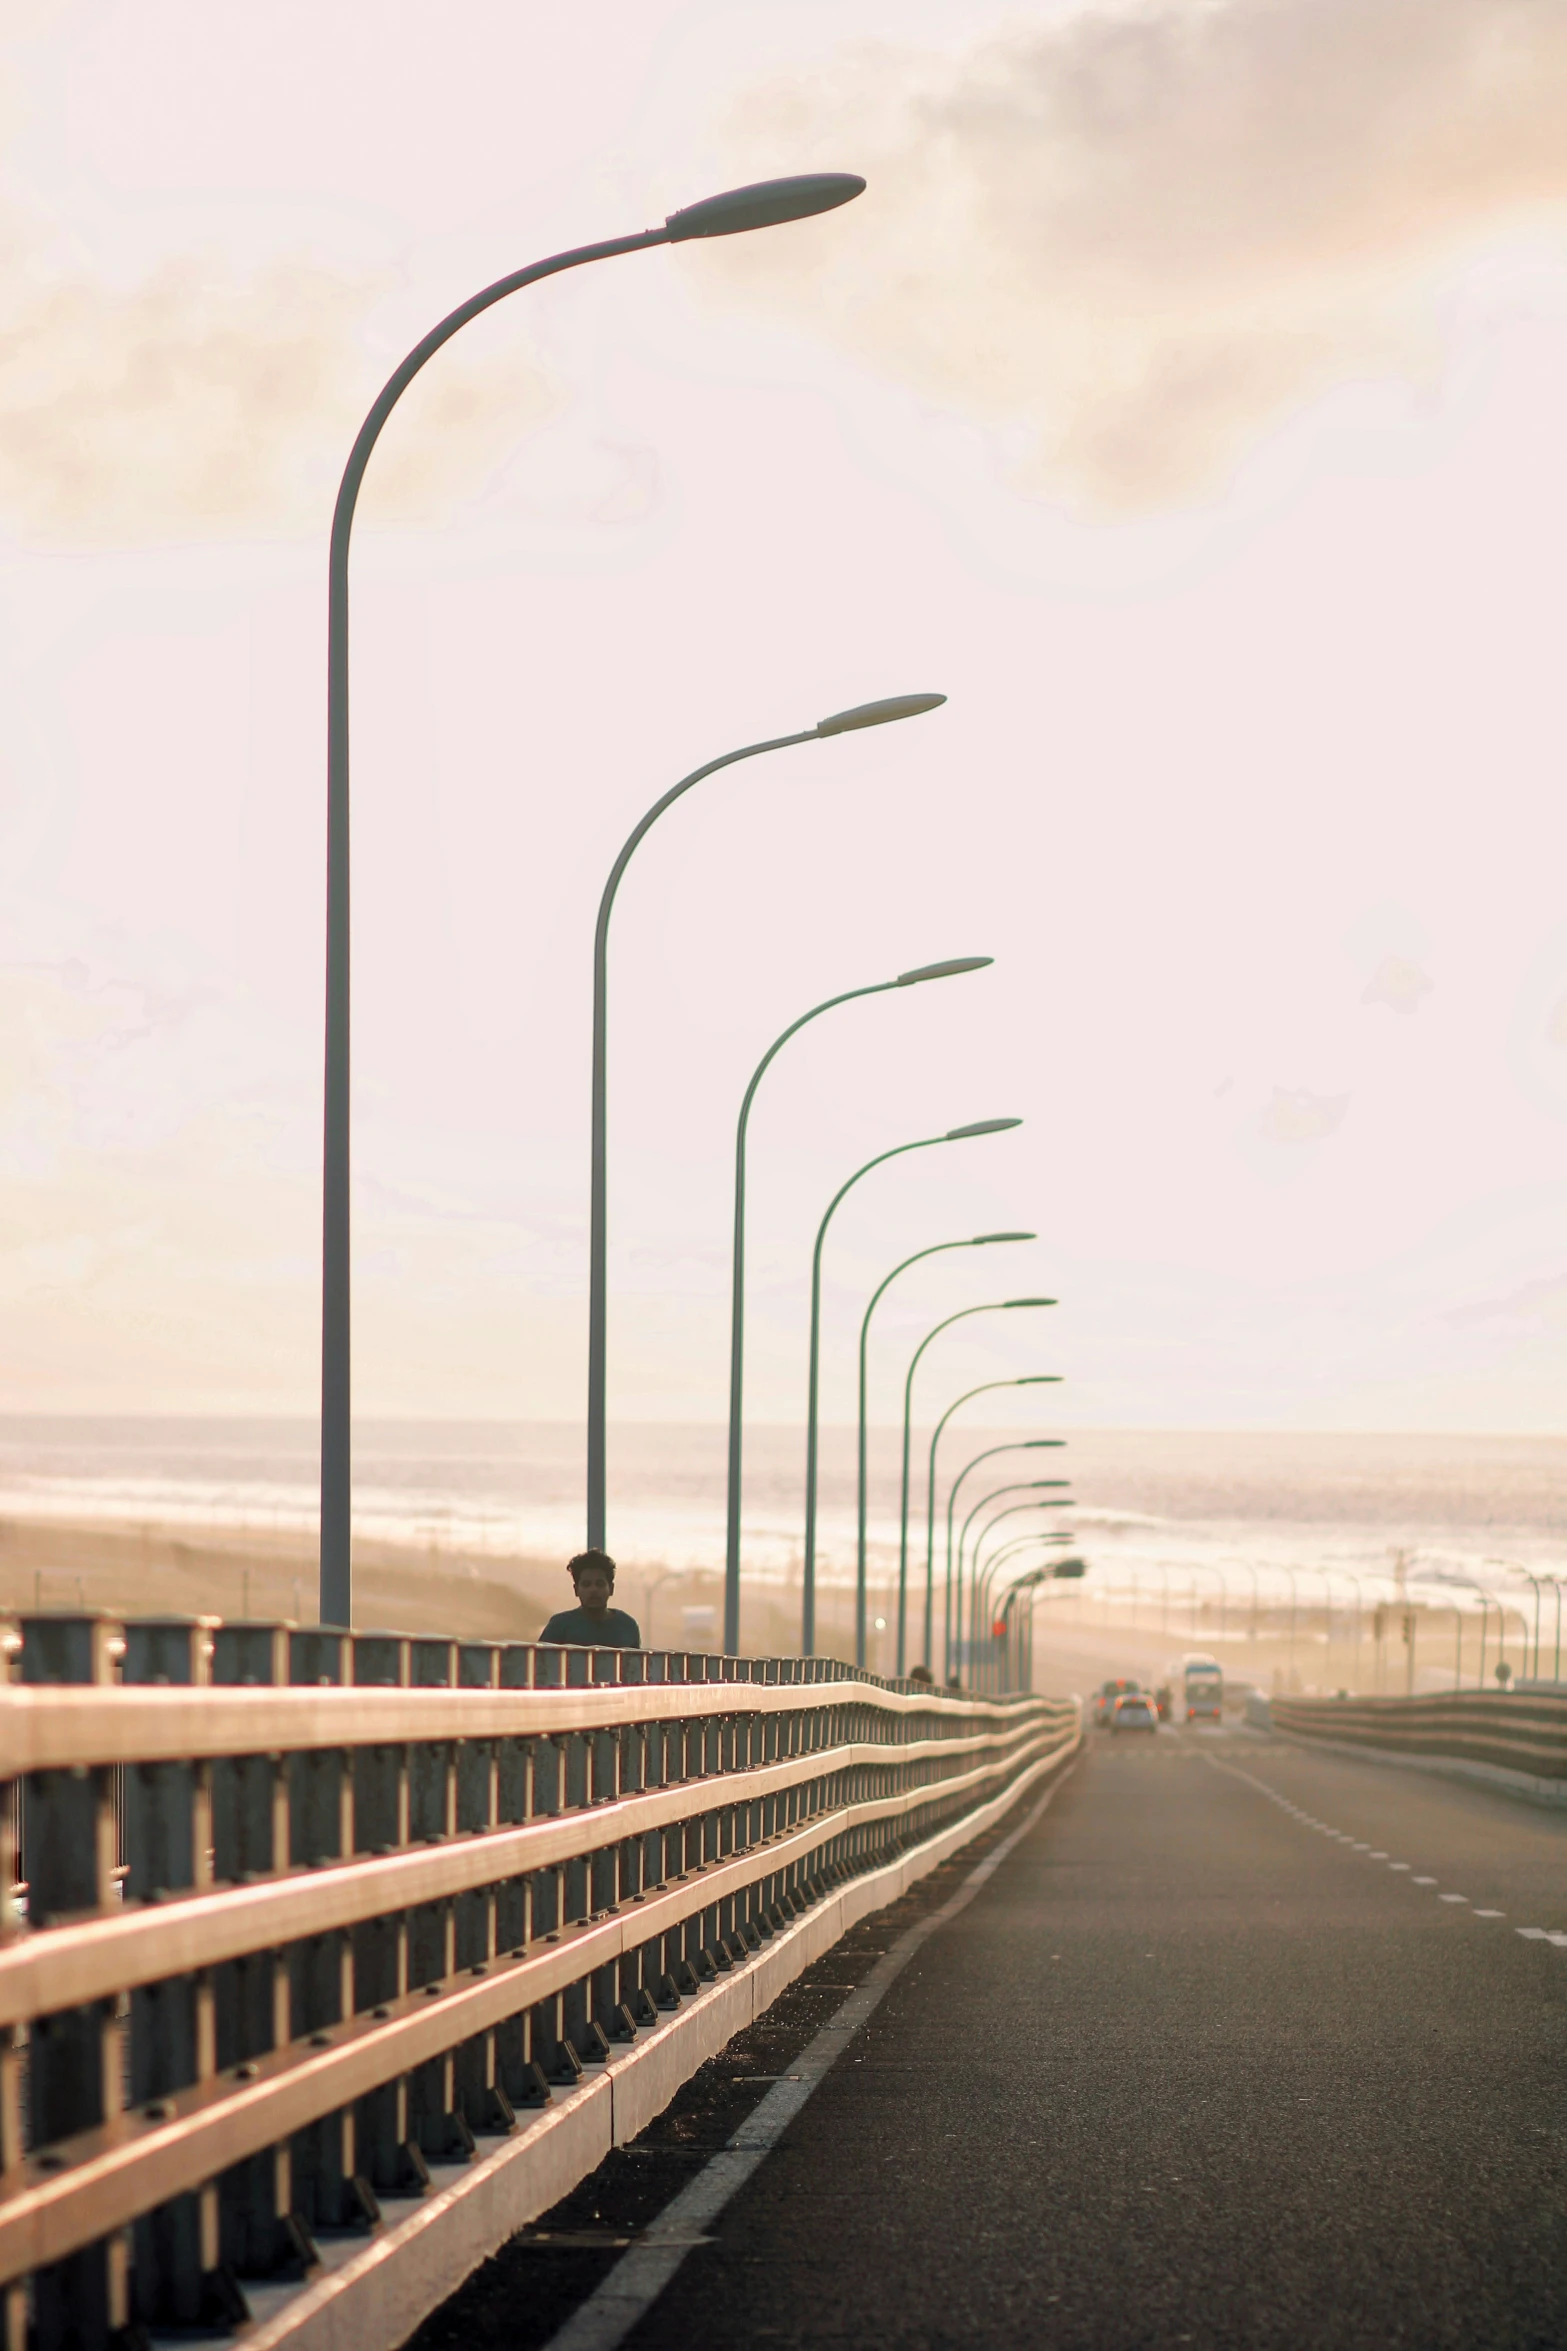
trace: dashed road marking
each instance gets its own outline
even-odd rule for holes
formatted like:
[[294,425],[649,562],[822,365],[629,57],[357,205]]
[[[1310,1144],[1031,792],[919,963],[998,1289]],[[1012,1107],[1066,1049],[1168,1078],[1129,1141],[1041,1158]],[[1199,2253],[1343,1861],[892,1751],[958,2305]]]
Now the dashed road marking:
[[[1246,1782],[1308,1828],[1341,1843],[1379,1863],[1384,1863],[1392,1874],[1409,1874],[1412,1884],[1423,1888],[1437,1887],[1439,1881],[1431,1874],[1414,1874],[1411,1863],[1388,1860],[1386,1850],[1370,1848],[1368,1841],[1353,1839],[1349,1834],[1311,1817],[1262,1780],[1232,1764],[1222,1764],[1217,1767]],[[1499,1908],[1473,1908],[1469,1897],[1455,1892],[1438,1892],[1437,1899],[1443,1904],[1470,1908],[1471,1917],[1486,1919],[1504,1919],[1508,1914]],[[1524,1939],[1546,1941],[1554,1947],[1567,1950],[1567,1932],[1529,1926],[1514,1929]]]

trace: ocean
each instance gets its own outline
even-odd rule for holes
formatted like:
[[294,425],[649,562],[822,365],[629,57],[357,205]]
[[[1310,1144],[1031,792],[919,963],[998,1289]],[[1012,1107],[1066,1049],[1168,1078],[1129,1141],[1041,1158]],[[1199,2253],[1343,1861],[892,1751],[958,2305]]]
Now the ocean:
[[[1472,1584],[1533,1607],[1522,1569],[1541,1577],[1567,1570],[1567,1437],[1062,1429],[1060,1451],[1000,1454],[967,1477],[959,1510],[1012,1480],[1069,1476],[1072,1510],[1013,1520],[1005,1531],[1068,1529],[1097,1590],[1228,1589],[1239,1597],[1376,1600],[1405,1590],[1447,1600]],[[316,1510],[316,1429],[305,1419],[0,1417],[0,1516],[81,1524],[309,1531]],[[583,1436],[575,1424],[367,1420],[356,1432],[356,1530],[469,1559],[563,1559],[582,1542]],[[720,1426],[634,1426],[610,1431],[610,1547],[628,1566],[719,1569],[724,1561],[724,1431]],[[798,1428],[759,1427],[747,1433],[744,1560],[747,1579],[786,1586],[800,1576],[804,1441]],[[852,1577],[855,1547],[854,1433],[824,1431],[819,1524],[820,1575],[828,1585]],[[872,1581],[882,1588],[897,1569],[899,1436],[876,1429],[871,1442],[870,1555]],[[942,1443],[941,1484],[986,1448],[1047,1431],[950,1429]],[[923,1574],[926,1437],[915,1444],[911,1557]]]

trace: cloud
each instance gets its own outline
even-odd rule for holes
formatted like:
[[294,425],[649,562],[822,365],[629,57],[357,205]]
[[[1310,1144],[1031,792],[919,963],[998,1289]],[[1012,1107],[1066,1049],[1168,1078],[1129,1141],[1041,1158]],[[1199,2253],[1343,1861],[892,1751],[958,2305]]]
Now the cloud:
[[[270,534],[324,530],[351,439],[388,366],[366,349],[364,325],[383,284],[341,276],[297,259],[246,272],[215,255],[191,255],[166,263],[127,289],[81,274],[37,283],[14,234],[0,310],[0,510],[38,539],[101,544],[259,529]],[[445,353],[414,386],[366,481],[365,512],[381,520],[423,521],[472,492],[558,399],[539,362],[526,352],[490,351],[476,370]]]
[[1257,439],[1310,399],[1357,375],[1430,377],[1443,362],[1442,274],[1488,239],[1522,224],[1567,226],[1567,7],[1547,0],[1168,0],[1162,5],[1103,7],[989,40],[956,60],[887,48],[845,54],[818,75],[754,93],[736,119],[749,172],[849,165],[867,174],[869,193],[841,217],[693,257],[732,301],[765,302],[829,335],[922,391],[1023,441],[1020,483],[1091,510],[1135,512],[1208,492]]

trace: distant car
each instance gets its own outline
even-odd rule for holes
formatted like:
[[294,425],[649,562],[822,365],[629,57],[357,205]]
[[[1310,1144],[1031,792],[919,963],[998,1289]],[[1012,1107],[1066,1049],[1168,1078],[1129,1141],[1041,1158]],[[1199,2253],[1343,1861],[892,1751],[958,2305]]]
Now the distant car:
[[1106,1727],[1115,1702],[1121,1695],[1140,1694],[1140,1684],[1132,1678],[1118,1678],[1105,1681],[1093,1696],[1092,1719],[1095,1727]]
[[1113,1701],[1108,1726],[1114,1735],[1124,1731],[1157,1733],[1159,1722],[1158,1710],[1152,1696],[1139,1692],[1121,1694]]

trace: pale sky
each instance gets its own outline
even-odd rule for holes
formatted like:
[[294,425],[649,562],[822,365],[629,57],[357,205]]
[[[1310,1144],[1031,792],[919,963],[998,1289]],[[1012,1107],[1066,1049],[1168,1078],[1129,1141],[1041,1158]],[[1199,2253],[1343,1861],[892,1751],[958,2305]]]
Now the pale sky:
[[630,824],[682,772],[722,751],[885,693],[945,691],[935,716],[761,760],[699,787],[649,838],[620,893],[612,963],[612,1414],[706,1420],[724,1413],[732,1124],[746,1076],[777,1030],[819,998],[939,957],[993,954],[992,972],[845,1008],[786,1049],[753,1120],[750,1405],[759,1421],[801,1417],[810,1237],[836,1184],[875,1151],[964,1121],[1016,1114],[1019,1134],[912,1155],[867,1180],[842,1213],[828,1256],[825,1411],[851,1416],[854,1327],[869,1287],[910,1250],[995,1226],[1037,1228],[1035,1246],[936,1259],[886,1303],[873,1412],[890,1421],[908,1346],[956,1305],[1043,1290],[1061,1306],[943,1342],[931,1398],[1010,1371],[1059,1370],[1063,1422],[1341,1428],[1560,1428],[1567,1377],[1567,931],[1561,551],[1567,540],[1567,0],[1284,0],[991,8],[978,0],[579,5],[13,0],[0,29],[0,1409],[310,1411],[317,1393],[325,530],[356,422],[394,362],[444,311],[502,272],[766,172],[859,170],[867,195],[819,222],[614,262],[520,296],[459,337],[400,409],[372,466],[355,560],[356,1402],[368,1411],[576,1418],[584,1401],[589,959],[598,888]]

